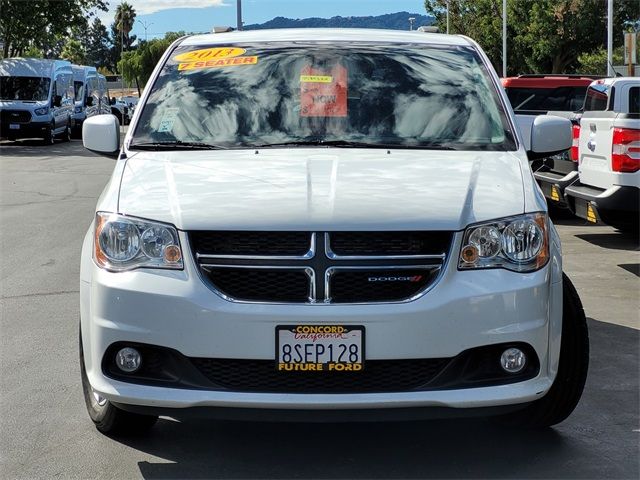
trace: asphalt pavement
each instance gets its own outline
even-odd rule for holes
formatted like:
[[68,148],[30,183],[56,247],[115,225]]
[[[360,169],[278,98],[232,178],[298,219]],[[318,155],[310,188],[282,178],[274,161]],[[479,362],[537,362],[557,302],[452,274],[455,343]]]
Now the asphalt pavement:
[[563,240],[565,271],[577,286],[590,322],[591,364],[584,395],[574,414],[562,424],[545,431],[524,431],[501,428],[481,419],[396,423],[334,424],[282,424],[161,419],[148,438],[109,438],[95,431],[86,413],[81,392],[77,350],[79,259],[82,239],[92,219],[95,203],[113,168],[114,161],[86,152],[79,141],[44,147],[34,141],[0,142],[0,477],[4,479],[23,478],[379,478],[639,478],[639,406],[640,250],[635,240],[605,226],[592,226],[572,217],[559,218],[556,222]]

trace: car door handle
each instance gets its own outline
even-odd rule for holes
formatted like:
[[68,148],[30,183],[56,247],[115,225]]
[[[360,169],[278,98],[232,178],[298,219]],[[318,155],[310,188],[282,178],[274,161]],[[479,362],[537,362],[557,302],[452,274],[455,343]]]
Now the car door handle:
[[587,143],[587,148],[593,152],[596,148],[596,142],[592,140],[589,140]]

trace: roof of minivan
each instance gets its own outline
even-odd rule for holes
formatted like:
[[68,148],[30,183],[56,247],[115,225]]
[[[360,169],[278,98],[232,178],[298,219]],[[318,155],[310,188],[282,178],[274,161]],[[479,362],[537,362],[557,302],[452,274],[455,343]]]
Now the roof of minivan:
[[218,44],[235,44],[240,43],[292,41],[355,42],[404,43],[419,43],[440,45],[469,46],[470,41],[461,36],[413,31],[408,31],[373,29],[307,28],[299,29],[265,29],[212,34],[197,35],[186,37],[180,45],[191,46]]
[[7,76],[17,76],[46,77],[51,75],[53,68],[68,67],[71,72],[71,63],[64,60],[41,59],[29,58],[9,58],[0,60],[0,75]]

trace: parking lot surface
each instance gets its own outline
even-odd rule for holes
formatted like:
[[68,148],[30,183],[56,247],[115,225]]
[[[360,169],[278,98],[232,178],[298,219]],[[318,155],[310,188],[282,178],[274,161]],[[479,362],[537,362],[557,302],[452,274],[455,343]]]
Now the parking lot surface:
[[585,225],[581,220],[565,216],[556,220],[563,242],[565,271],[576,284],[589,318],[591,342],[591,365],[584,395],[574,414],[562,424],[545,431],[520,431],[498,427],[481,419],[399,423],[337,424],[280,424],[208,421],[178,422],[162,418],[148,438],[109,438],[97,433],[86,414],[81,391],[77,349],[79,260],[82,240],[93,214],[95,203],[113,168],[113,161],[90,153],[77,141],[45,147],[34,141],[0,143],[0,288],[0,477],[8,478],[446,478],[639,478],[638,462],[640,433],[639,404],[640,252],[636,241],[606,226]]

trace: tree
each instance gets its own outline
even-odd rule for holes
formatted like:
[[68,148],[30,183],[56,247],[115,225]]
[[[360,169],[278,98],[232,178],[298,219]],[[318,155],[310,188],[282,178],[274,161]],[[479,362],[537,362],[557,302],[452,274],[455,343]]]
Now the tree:
[[36,47],[31,46],[23,52],[23,56],[27,58],[44,58],[44,55],[42,50]]
[[130,32],[132,31],[135,21],[136,13],[134,8],[126,2],[122,2],[116,9],[114,24],[117,32],[119,33],[121,40],[125,47],[130,47],[133,42],[130,36]]
[[[578,57],[585,52],[592,52],[606,43],[606,2],[593,0],[507,0],[508,74],[529,73],[572,73],[579,67]],[[478,41],[496,67],[502,64],[502,0],[449,0],[450,33],[465,34]],[[635,0],[615,0],[614,5],[614,46],[622,44],[622,30],[640,17],[640,3]],[[437,23],[444,32],[446,25],[446,0],[425,0],[426,11],[434,15]]]
[[153,39],[147,42],[141,42],[139,46],[135,51],[131,51],[124,53],[123,58],[118,64],[118,69],[122,72],[124,79],[128,82],[135,83],[140,87],[144,87],[155,67],[168,47],[178,38],[184,35],[184,32],[168,32],[163,39]]
[[29,47],[34,47],[44,51],[47,56],[57,39],[70,37],[72,28],[86,21],[86,18],[92,16],[95,9],[106,11],[106,0],[0,0],[0,37],[4,41],[3,56],[6,57],[22,55]]
[[86,63],[86,52],[81,42],[73,38],[69,38],[61,52],[61,58],[68,60],[73,64],[82,65]]
[[93,22],[89,27],[86,42],[87,64],[97,67],[105,67],[112,70],[116,67],[111,60],[110,50],[111,44],[108,32],[106,28],[98,18],[95,18]]
[[130,34],[133,28],[135,21],[136,14],[135,9],[129,4],[125,2],[117,6],[114,22],[111,26],[111,32],[112,44],[111,57],[113,65],[116,66],[121,58],[122,54],[133,49],[133,45],[137,39],[135,35]]

